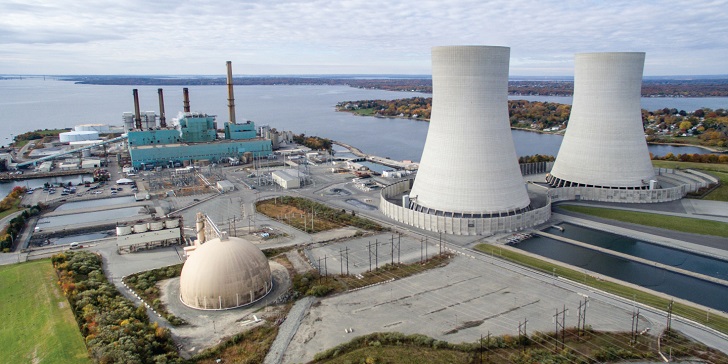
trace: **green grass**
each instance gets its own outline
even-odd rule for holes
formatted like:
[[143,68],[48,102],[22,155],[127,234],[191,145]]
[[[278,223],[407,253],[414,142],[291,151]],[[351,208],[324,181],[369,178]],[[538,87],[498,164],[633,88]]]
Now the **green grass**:
[[728,237],[728,223],[699,219],[650,213],[630,211],[615,209],[565,204],[559,204],[557,208],[573,212],[585,214],[613,220],[660,228],[696,234],[710,235],[724,237]]
[[722,185],[703,198],[707,200],[726,201],[728,202],[728,164],[702,163],[689,162],[669,161],[653,160],[652,163],[654,167],[677,169],[685,169],[689,168],[703,171],[717,177]]
[[[479,244],[474,248],[482,252],[503,258],[507,260],[551,274],[566,278],[627,299],[634,300],[641,303],[661,310],[666,311],[670,300],[659,296],[613,282],[600,279],[586,274],[582,271],[578,271],[517,252],[509,247],[496,247],[485,244]],[[687,305],[675,302],[673,306],[673,313],[713,328],[728,335],[728,318],[715,315],[708,316],[706,311]]]
[[367,108],[365,109],[357,109],[352,112],[356,115],[365,116],[372,116],[376,113],[374,108]]
[[4,363],[91,363],[81,335],[68,303],[57,284],[57,279],[50,261],[48,259],[0,267],[0,357]]
[[0,212],[0,219],[4,218],[9,215],[13,213],[19,211],[21,211],[25,208],[20,207],[20,204],[21,200],[19,199],[15,202],[13,207],[7,210]]

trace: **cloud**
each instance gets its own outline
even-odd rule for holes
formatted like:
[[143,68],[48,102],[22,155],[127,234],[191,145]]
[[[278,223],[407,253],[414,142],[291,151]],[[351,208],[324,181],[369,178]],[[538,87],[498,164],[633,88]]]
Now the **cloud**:
[[98,73],[222,73],[219,63],[229,59],[244,73],[411,73],[415,74],[430,73],[430,48],[437,45],[478,44],[511,46],[511,74],[570,74],[574,53],[597,51],[647,51],[646,74],[697,73],[728,73],[727,66],[715,60],[728,57],[728,23],[722,17],[722,9],[728,8],[728,0],[718,0],[697,2],[685,0],[644,1],[552,0],[442,1],[420,0],[348,0],[331,2],[323,0],[220,1],[69,1],[10,1],[0,3],[0,13],[7,14],[0,19],[0,43],[10,44],[14,54],[27,53],[29,59],[48,50],[46,44],[74,44],[73,48],[60,52],[58,65],[40,61],[21,66],[2,62],[4,50],[0,50],[0,67],[20,72],[83,73],[83,69],[73,70],[74,60],[86,59],[86,69]]

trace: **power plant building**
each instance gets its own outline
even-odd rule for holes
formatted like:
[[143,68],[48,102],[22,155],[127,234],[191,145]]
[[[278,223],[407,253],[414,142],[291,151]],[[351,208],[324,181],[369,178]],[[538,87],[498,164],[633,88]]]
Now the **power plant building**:
[[650,181],[656,179],[644,135],[641,112],[641,86],[645,54],[641,52],[612,52],[608,53],[584,53],[575,55],[574,97],[568,126],[552,171],[546,180],[554,187],[586,187],[612,189],[650,189]]
[[433,99],[431,120],[419,170],[415,179],[396,183],[383,189],[380,208],[386,216],[426,230],[465,235],[478,235],[496,232],[518,230],[546,221],[550,216],[550,208],[532,209],[527,191],[520,170],[510,128],[507,102],[509,57],[510,49],[506,47],[464,46],[433,47],[432,56]]
[[156,114],[149,112],[142,114],[139,110],[138,92],[133,90],[135,113],[127,112],[123,114],[124,128],[127,132],[128,146],[132,166],[136,168],[144,168],[175,165],[201,160],[215,162],[223,160],[238,159],[248,152],[255,157],[264,157],[273,153],[271,140],[256,136],[254,123],[249,121],[241,124],[236,123],[232,86],[232,74],[231,63],[227,62],[230,120],[224,124],[225,139],[218,139],[217,126],[215,116],[190,111],[188,90],[183,88],[184,100],[184,112],[173,125],[167,126],[164,109],[162,89],[158,89],[160,109],[159,127],[156,122]]

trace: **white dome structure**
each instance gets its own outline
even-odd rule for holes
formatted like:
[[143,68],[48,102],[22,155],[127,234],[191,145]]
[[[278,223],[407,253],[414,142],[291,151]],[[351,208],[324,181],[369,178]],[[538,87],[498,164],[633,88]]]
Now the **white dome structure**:
[[644,52],[609,52],[604,53],[584,53],[575,55],[574,93],[572,110],[565,135],[550,175],[546,179],[554,187],[588,187],[618,189],[649,189],[649,181],[656,179],[644,135],[641,113],[641,86],[645,56]]
[[185,263],[180,276],[180,298],[183,303],[191,308],[207,310],[223,310],[242,306],[255,302],[269,293],[272,288],[272,276],[268,261],[264,254],[253,244],[243,239],[235,237],[230,237],[225,240],[217,239],[210,240],[198,247]]
[[433,215],[451,217],[466,216],[476,218],[518,214],[529,210],[530,201],[520,171],[509,123],[507,97],[510,48],[489,46],[444,46],[432,48],[432,78],[433,88],[432,115],[419,169],[409,196],[412,210]]

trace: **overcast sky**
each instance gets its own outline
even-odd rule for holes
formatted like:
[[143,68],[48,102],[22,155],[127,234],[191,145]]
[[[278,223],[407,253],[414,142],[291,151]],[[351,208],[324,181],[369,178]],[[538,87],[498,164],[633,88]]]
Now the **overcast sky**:
[[0,74],[199,74],[222,75],[226,60],[233,61],[234,74],[430,74],[430,48],[439,45],[498,45],[511,47],[511,76],[573,76],[573,54],[581,52],[618,51],[643,51],[647,53],[644,75],[689,75],[728,74],[728,0],[705,1],[525,0],[355,0],[347,1],[325,0],[219,0],[197,1],[175,0],[1,0],[0,5]]

